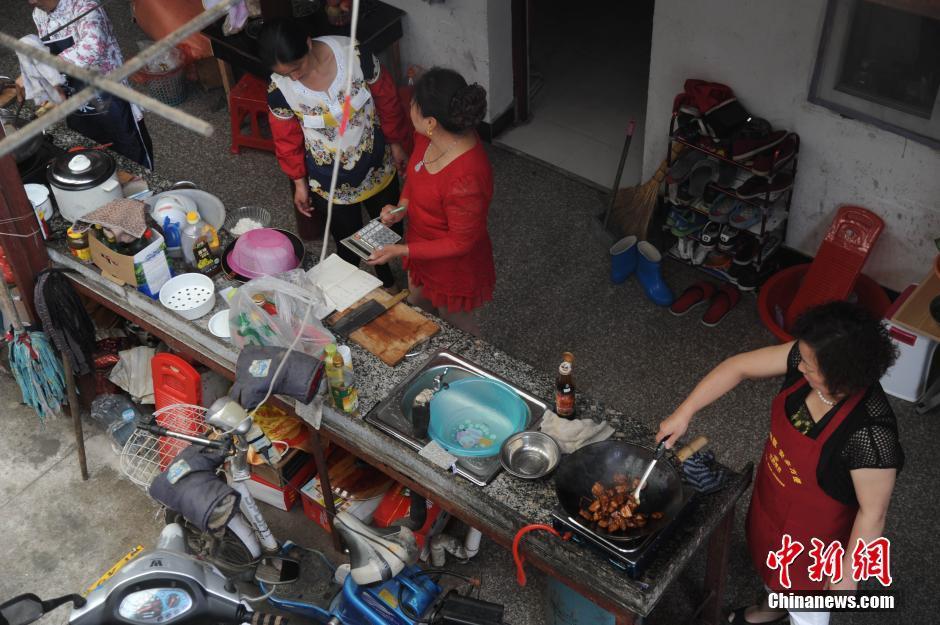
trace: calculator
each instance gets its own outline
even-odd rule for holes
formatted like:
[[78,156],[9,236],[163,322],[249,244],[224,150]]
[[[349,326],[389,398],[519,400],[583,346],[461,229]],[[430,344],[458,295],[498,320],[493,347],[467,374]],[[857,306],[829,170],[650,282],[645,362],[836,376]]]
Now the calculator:
[[387,245],[394,244],[401,240],[401,236],[383,224],[377,218],[370,221],[362,228],[353,235],[341,240],[341,243],[365,260],[369,258],[375,249]]

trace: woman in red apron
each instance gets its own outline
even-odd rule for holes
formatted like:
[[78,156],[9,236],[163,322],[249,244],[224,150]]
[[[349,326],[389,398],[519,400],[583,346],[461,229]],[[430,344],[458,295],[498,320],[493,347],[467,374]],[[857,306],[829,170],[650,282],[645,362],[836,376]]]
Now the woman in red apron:
[[[732,356],[709,373],[669,418],[661,423],[657,440],[669,435],[674,442],[685,432],[692,416],[747,379],[785,376],[783,387],[772,403],[770,430],[758,468],[745,529],[753,565],[769,590],[774,592],[843,590],[854,591],[852,552],[859,538],[869,542],[880,537],[896,474],[904,462],[898,441],[896,422],[878,381],[895,359],[894,347],[881,323],[859,306],[835,301],[807,311],[792,328],[795,341]],[[791,612],[770,610],[765,604],[739,608],[728,615],[731,624],[765,623],[803,625],[826,625],[829,612]],[[814,537],[827,546],[837,540],[843,547],[841,580],[810,573]],[[779,566],[786,540],[802,544],[803,550],[785,567]],[[785,568],[788,579],[780,575]]]

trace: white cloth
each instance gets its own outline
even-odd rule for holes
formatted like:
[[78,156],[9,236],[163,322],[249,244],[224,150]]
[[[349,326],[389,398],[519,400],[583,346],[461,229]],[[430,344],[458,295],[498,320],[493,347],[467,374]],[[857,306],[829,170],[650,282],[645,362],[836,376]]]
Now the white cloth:
[[605,440],[614,433],[614,429],[605,421],[598,423],[591,419],[567,419],[560,417],[550,410],[546,410],[541,421],[540,430],[555,439],[563,453],[571,453],[584,445]]
[[[65,84],[65,78],[63,74],[51,66],[38,62],[33,59],[17,52],[16,56],[19,62],[24,85],[25,97],[35,102],[37,106],[47,102],[58,104],[64,99],[56,87]],[[28,35],[19,39],[20,41],[43,51],[47,51],[40,38],[36,35]]]
[[141,346],[118,352],[120,359],[109,374],[109,380],[130,394],[135,402],[143,404],[155,404],[151,364],[152,359],[156,352],[153,348]]

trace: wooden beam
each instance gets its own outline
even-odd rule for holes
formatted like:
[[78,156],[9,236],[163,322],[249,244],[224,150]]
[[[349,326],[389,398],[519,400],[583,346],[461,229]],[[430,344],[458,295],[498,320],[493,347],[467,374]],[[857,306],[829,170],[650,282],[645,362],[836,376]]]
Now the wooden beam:
[[[22,181],[13,156],[0,157],[0,242],[12,272],[21,298],[33,323],[38,320],[35,310],[33,294],[36,274],[49,266],[49,259],[35,213],[26,195]],[[5,135],[0,126],[0,141]]]

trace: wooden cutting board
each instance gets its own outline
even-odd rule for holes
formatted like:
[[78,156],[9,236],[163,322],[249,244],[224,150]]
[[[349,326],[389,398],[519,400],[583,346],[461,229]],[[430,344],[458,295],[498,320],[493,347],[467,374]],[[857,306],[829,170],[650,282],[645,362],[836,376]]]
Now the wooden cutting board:
[[[439,332],[441,326],[416,311],[405,303],[398,303],[381,316],[351,333],[348,338],[378,357],[389,366],[396,366],[413,347]],[[388,294],[384,289],[376,288],[367,297],[360,300],[351,308],[334,315],[328,320],[331,325],[355,308],[363,304],[369,299],[374,299],[381,303],[385,303],[391,300],[393,296]]]

